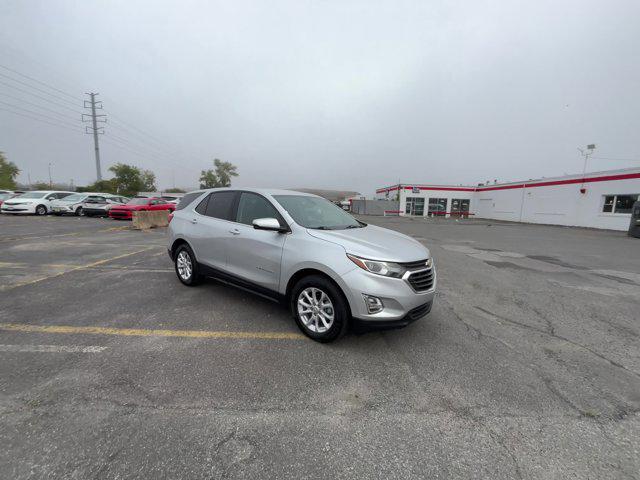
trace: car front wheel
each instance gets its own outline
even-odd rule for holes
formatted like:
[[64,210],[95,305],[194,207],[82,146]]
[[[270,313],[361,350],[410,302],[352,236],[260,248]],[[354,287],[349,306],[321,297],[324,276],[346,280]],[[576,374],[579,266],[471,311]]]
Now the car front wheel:
[[194,286],[198,284],[202,281],[202,277],[197,270],[197,263],[192,250],[186,245],[179,246],[174,255],[175,270],[179,280],[185,285],[190,286]]
[[35,210],[35,214],[38,215],[45,215],[47,214],[47,210],[46,206],[42,205],[38,205]]
[[291,305],[292,313],[299,327],[304,334],[315,340],[323,343],[332,341],[343,335],[346,330],[349,315],[346,302],[342,293],[332,282],[321,276],[312,275],[302,279],[297,283],[292,292]]

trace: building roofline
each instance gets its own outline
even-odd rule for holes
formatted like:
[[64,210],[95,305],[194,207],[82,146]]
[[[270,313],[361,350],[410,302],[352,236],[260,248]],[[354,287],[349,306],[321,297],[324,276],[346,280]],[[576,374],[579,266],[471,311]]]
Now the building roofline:
[[406,183],[397,184],[382,188],[376,189],[376,193],[383,193],[387,191],[395,191],[399,188],[406,189],[418,188],[428,190],[473,191],[481,191],[502,189],[519,188],[526,186],[530,187],[558,185],[576,183],[586,182],[623,180],[633,178],[640,178],[640,167],[633,167],[624,169],[610,170],[591,172],[584,174],[576,174],[552,177],[548,177],[510,182],[474,186],[464,185],[445,185]]

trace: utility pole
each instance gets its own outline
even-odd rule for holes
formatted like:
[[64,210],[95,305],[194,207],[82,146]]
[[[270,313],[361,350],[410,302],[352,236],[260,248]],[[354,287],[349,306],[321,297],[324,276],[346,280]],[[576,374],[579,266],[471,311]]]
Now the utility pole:
[[52,165],[49,161],[48,165],[49,183],[49,187],[52,188],[52,183],[51,166]]
[[100,158],[98,134],[104,134],[104,127],[98,127],[98,123],[106,123],[106,115],[102,114],[98,115],[96,113],[96,109],[102,109],[102,102],[95,99],[98,93],[85,93],[90,96],[90,100],[84,100],[84,108],[91,108],[91,114],[82,114],[82,122],[88,121],[90,120],[85,120],[85,117],[90,117],[92,123],[92,127],[86,126],[85,129],[86,134],[92,133],[94,141],[95,158],[97,177],[98,181],[102,180]]

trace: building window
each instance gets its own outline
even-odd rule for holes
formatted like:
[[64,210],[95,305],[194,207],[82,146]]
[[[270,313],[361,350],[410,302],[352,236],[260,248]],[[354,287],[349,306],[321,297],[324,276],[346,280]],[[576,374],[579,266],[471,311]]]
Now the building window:
[[406,197],[405,213],[409,215],[424,216],[424,203],[425,199],[420,197]]
[[451,216],[468,216],[469,213],[470,201],[469,199],[452,199],[451,208]]
[[446,214],[448,199],[446,198],[429,198],[428,211],[428,216],[443,216]]
[[640,199],[640,194],[626,194],[624,195],[608,195],[604,197],[604,201],[602,211],[604,213],[631,214],[633,204]]

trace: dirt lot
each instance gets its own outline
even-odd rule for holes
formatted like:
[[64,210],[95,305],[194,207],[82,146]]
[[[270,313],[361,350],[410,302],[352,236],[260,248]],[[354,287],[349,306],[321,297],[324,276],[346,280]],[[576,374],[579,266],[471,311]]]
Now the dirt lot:
[[167,255],[163,229],[143,232],[129,230],[127,223],[85,218],[0,217],[0,222],[0,478],[448,478],[638,478],[640,462],[640,241],[615,232],[469,221],[433,221],[375,217],[367,221],[410,234],[431,248],[438,268],[440,291],[431,314],[405,329],[349,336],[327,346],[304,339],[282,306],[213,281],[192,289],[178,283]]

